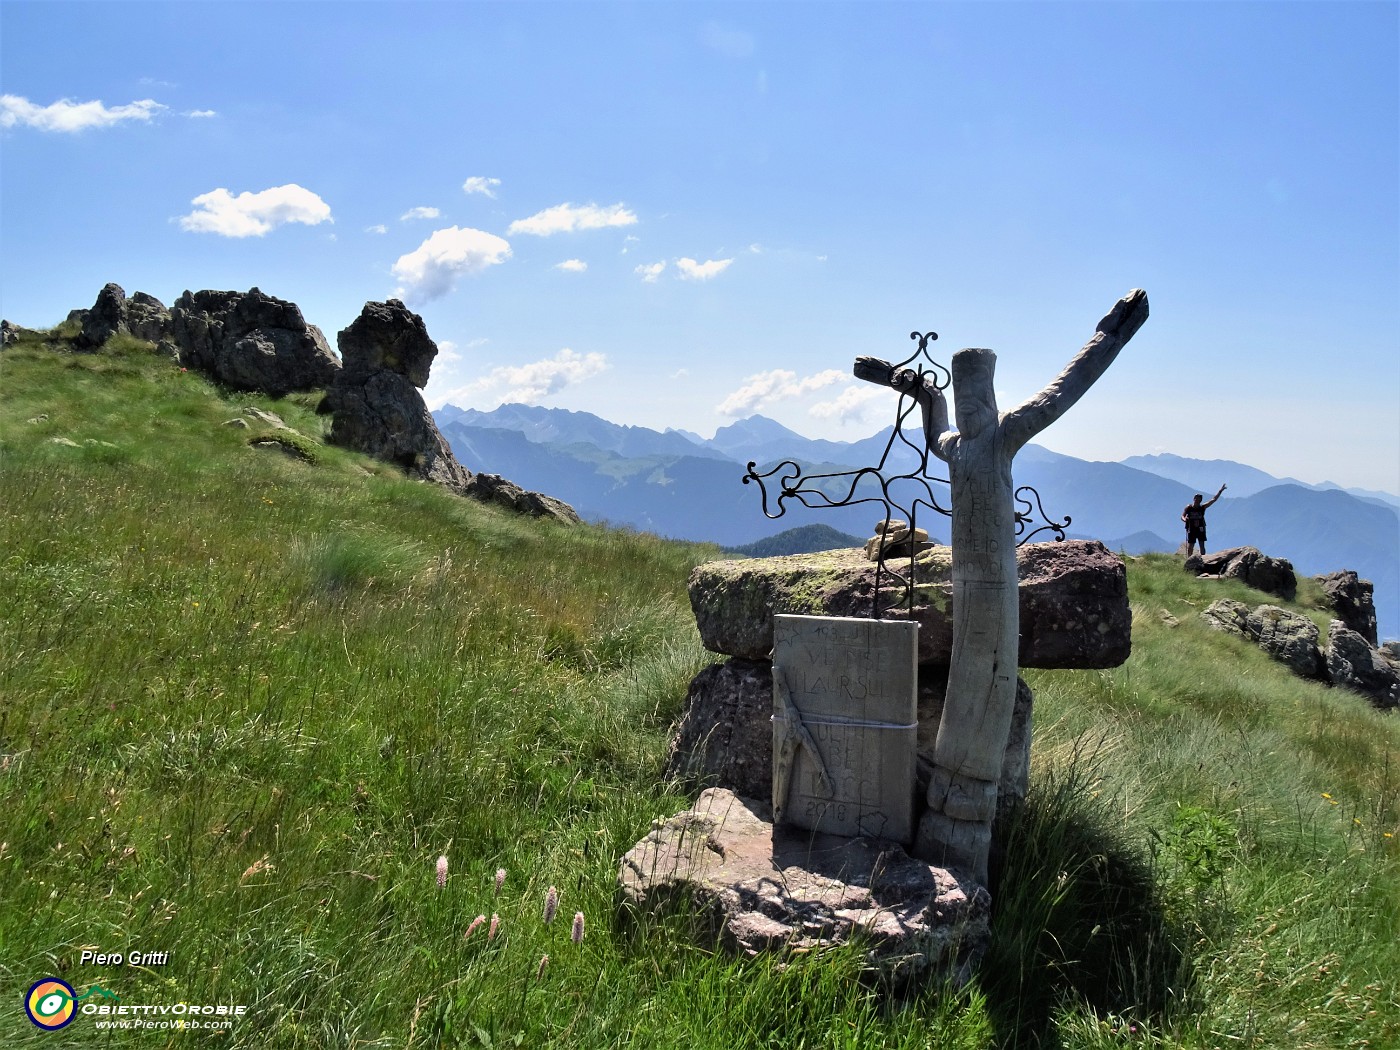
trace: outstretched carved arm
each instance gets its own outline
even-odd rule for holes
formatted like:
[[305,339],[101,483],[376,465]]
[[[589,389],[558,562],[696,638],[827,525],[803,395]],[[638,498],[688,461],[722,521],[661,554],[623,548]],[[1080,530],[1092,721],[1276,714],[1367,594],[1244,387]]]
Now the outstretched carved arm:
[[888,362],[874,357],[862,356],[855,359],[853,373],[856,378],[883,386],[888,386],[900,393],[914,397],[921,407],[927,447],[941,458],[946,458],[940,448],[941,439],[949,432],[947,404],[943,394],[934,384],[934,376],[926,373],[920,383],[918,373],[910,369],[897,370]]
[[1052,423],[1079,399],[1107,369],[1119,352],[1147,319],[1149,311],[1147,293],[1140,289],[1135,289],[1116,303],[1112,309],[1098,324],[1095,335],[1048,386],[1005,415],[1003,421],[1003,440],[1013,454],[1034,436]]

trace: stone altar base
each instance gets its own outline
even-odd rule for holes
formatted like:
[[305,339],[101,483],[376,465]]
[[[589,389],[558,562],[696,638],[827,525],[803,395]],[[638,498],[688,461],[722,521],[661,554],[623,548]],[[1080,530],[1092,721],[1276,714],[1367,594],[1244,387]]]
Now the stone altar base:
[[733,948],[751,955],[764,950],[811,951],[855,941],[863,946],[871,972],[896,985],[943,975],[959,986],[969,979],[989,943],[990,896],[984,888],[947,870],[913,859],[897,844],[864,838],[848,838],[771,825],[767,806],[714,787],[703,792],[693,809],[656,824],[622,859],[618,878],[625,901],[648,911],[689,900],[694,909],[712,920],[719,938]]

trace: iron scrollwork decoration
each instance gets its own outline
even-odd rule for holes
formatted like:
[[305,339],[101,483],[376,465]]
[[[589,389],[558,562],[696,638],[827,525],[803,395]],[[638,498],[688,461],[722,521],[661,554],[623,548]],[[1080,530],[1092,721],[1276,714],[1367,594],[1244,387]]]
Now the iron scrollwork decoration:
[[[898,571],[888,563],[887,553],[894,544],[880,544],[870,616],[879,620],[881,585],[889,581],[904,598],[899,604],[913,610],[917,543],[913,542],[921,508],[948,518],[952,510],[941,503],[933,486],[948,486],[949,480],[931,471],[931,461],[936,458],[925,437],[918,402],[910,392],[927,384],[942,392],[951,384],[951,372],[931,356],[928,345],[939,338],[936,332],[910,332],[917,345],[915,352],[890,368],[898,381],[890,385],[900,392],[893,428],[877,465],[843,472],[805,474],[794,460],[784,460],[760,473],[757,462],[749,461],[743,484],[758,483],[764,516],[772,520],[784,516],[790,499],[811,510],[878,503],[883,509],[882,522],[897,518],[907,521],[910,536],[907,571]],[[1018,546],[1042,532],[1051,531],[1057,540],[1064,540],[1071,517],[1056,522],[1045,513],[1038,492],[1028,484],[1015,489],[1015,528]],[[915,455],[913,469],[897,472],[891,458],[906,448]],[[905,428],[911,414],[915,415],[911,427],[919,440],[912,440]],[[1044,524],[1030,529],[1037,516]],[[776,493],[770,493],[768,482],[776,483]]]

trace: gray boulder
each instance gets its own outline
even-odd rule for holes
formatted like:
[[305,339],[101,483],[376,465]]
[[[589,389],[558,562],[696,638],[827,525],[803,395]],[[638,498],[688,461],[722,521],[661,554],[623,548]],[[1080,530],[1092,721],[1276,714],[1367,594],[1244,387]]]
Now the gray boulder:
[[95,349],[106,343],[109,338],[124,328],[126,298],[124,290],[116,283],[108,283],[101,289],[93,306],[82,315],[82,328],[75,341],[76,346],[82,349]]
[[1261,605],[1251,611],[1244,603],[1227,599],[1215,601],[1201,613],[1202,618],[1213,628],[1238,635],[1254,642],[1273,658],[1289,667],[1296,674],[1307,679],[1323,679],[1327,677],[1325,664],[1318,646],[1319,632],[1315,624],[1308,618],[1272,605]]
[[1373,649],[1378,645],[1377,621],[1373,597],[1374,587],[1371,581],[1361,579],[1357,572],[1349,569],[1313,577],[1322,587],[1330,607],[1349,629],[1361,635]]
[[891,983],[902,986],[933,975],[945,976],[956,986],[967,982],[990,943],[990,896],[985,889],[946,870],[911,858],[898,845],[862,838],[847,838],[773,826],[766,807],[721,788],[703,791],[694,808],[659,823],[623,857],[618,875],[624,901],[632,909],[652,912],[680,905],[702,920],[702,934],[750,956],[761,951],[811,952],[857,940],[869,969]]
[[170,337],[172,317],[169,311],[160,300],[146,293],[137,291],[126,302],[123,322],[127,331],[136,338],[159,344]]
[[553,520],[561,524],[574,525],[582,523],[580,517],[570,505],[558,499],[536,492],[528,491],[496,474],[477,473],[472,475],[462,490],[463,494],[483,502],[502,506],[517,513]]
[[195,293],[185,291],[171,309],[171,335],[183,366],[201,371],[230,388],[263,392],[273,397],[331,386],[340,370],[340,364],[317,326],[307,324],[295,303],[277,299],[252,288],[246,293],[206,290]]
[[1185,571],[1200,576],[1238,579],[1253,588],[1289,601],[1295,600],[1297,584],[1296,576],[1290,562],[1285,559],[1269,557],[1254,547],[1244,546],[1205,555],[1196,555],[1188,558],[1184,564]]
[[458,462],[437,427],[418,389],[425,384],[437,350],[420,315],[412,313],[399,300],[367,303],[358,318],[337,335],[343,364],[321,408],[333,414],[329,442],[396,464],[413,476],[464,492],[472,474]]
[[171,314],[159,300],[143,292],[138,292],[128,299],[120,285],[109,283],[101,289],[92,309],[70,312],[70,320],[78,320],[82,327],[74,342],[76,348],[82,350],[94,350],[102,346],[115,334],[125,333],[146,341],[157,343],[171,335]]
[[[776,613],[870,617],[875,596],[876,568],[859,548],[761,559],[710,562],[696,568],[689,581],[689,595],[703,644],[713,652],[750,659],[767,659],[772,651],[772,616]],[[1104,668],[1120,665],[1129,656],[1131,621],[1124,564],[1098,541],[1071,540],[1027,545],[1018,549],[1021,631],[1019,665],[1046,668]],[[919,662],[949,664],[952,640],[951,548],[934,546],[915,559],[916,601],[911,615],[919,624]],[[884,618],[907,618],[910,614],[898,606],[903,596],[885,581],[878,599]]]
[[1364,695],[1375,706],[1382,709],[1400,708],[1400,669],[1381,652],[1371,647],[1362,635],[1350,629],[1340,620],[1332,620],[1329,627],[1326,660],[1327,671],[1332,684]]
[[[667,766],[668,775],[729,789],[746,798],[770,799],[773,772],[772,662],[735,658],[704,668],[690,683],[685,710],[672,739]],[[1031,731],[1032,695],[1028,686],[1019,680],[1011,730],[998,789],[998,815],[1005,815],[1025,798],[1028,784]],[[933,764],[934,745],[946,693],[947,666],[928,665],[920,669],[917,706],[918,718],[917,799],[924,799]]]

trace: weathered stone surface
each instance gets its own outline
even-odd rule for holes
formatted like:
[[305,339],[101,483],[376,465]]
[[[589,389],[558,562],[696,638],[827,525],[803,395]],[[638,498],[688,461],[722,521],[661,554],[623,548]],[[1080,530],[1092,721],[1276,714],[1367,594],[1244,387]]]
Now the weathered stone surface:
[[1367,697],[1374,706],[1384,709],[1400,708],[1400,670],[1382,652],[1371,647],[1360,634],[1350,629],[1340,620],[1332,620],[1329,626],[1326,659],[1327,674],[1333,685],[1357,692]]
[[124,323],[128,332],[134,337],[158,344],[170,336],[172,319],[169,311],[160,300],[146,293],[137,291],[126,301],[125,308]]
[[180,364],[201,371],[233,389],[261,391],[275,397],[293,392],[328,387],[334,380],[341,367],[318,327],[308,324],[295,303],[277,299],[252,288],[247,293],[205,290],[195,293],[186,291],[171,308],[171,336],[178,349]]
[[[876,568],[859,548],[762,559],[710,562],[698,567],[690,577],[689,594],[703,643],[710,651],[752,659],[767,659],[772,651],[772,616],[776,613],[867,617],[871,614]],[[1125,570],[1121,559],[1096,541],[1070,541],[1025,545],[1018,550],[1020,618],[1021,626],[1019,662],[1022,666],[1050,668],[1102,668],[1120,665],[1130,655],[1130,617]],[[936,546],[915,560],[916,600],[912,618],[919,623],[919,662],[949,664],[952,643],[951,550]],[[907,614],[896,608],[901,598],[892,587],[882,589],[880,604],[886,618],[902,618]]]
[[900,985],[932,974],[948,974],[957,985],[967,981],[989,944],[990,896],[983,887],[911,858],[897,845],[865,838],[848,838],[772,826],[765,807],[720,788],[703,791],[694,808],[659,824],[622,859],[618,878],[625,902],[647,911],[685,902],[710,925],[709,933],[735,949],[752,955],[765,950],[811,951],[858,939],[871,970]]
[[1215,601],[1201,613],[1202,618],[1213,628],[1235,634],[1253,641],[1274,659],[1284,664],[1301,677],[1312,679],[1326,679],[1323,657],[1318,645],[1319,632],[1315,624],[1307,618],[1272,605],[1263,604],[1251,611],[1244,603],[1227,599]]
[[569,504],[555,498],[536,492],[528,491],[496,474],[475,473],[461,491],[466,495],[485,503],[492,503],[523,514],[553,520],[561,524],[573,525],[581,523],[580,517]]
[[774,762],[772,800],[775,823],[847,836],[868,835],[908,845],[913,840],[917,733],[916,692],[916,623],[862,619],[779,615],[775,617],[772,726]]
[[1371,581],[1360,579],[1358,573],[1351,569],[1313,577],[1322,587],[1330,606],[1340,620],[1351,630],[1361,635],[1373,649],[1378,645],[1377,621],[1373,598],[1374,587]]
[[[746,798],[768,798],[771,794],[773,759],[771,718],[773,707],[771,663],[734,657],[703,669],[691,682],[684,712],[671,743],[666,773],[692,781],[727,788]],[[1002,817],[1023,799],[1027,791],[1032,719],[1032,693],[1020,680],[998,793],[997,812]],[[934,664],[921,667],[918,675],[916,800],[925,798],[932,767],[934,744],[946,692],[947,666]]]
[[1194,575],[1239,579],[1249,586],[1292,602],[1296,596],[1296,576],[1290,562],[1285,559],[1269,557],[1254,547],[1244,546],[1205,555],[1197,555],[1187,558],[1183,568]]
[[357,319],[337,336],[344,363],[322,407],[333,414],[329,442],[399,465],[408,474],[464,492],[472,474],[458,462],[437,427],[418,389],[426,382],[428,369],[437,351],[421,317],[411,312],[397,299],[384,303],[368,302]]
[[124,290],[116,283],[107,283],[100,291],[93,307],[82,315],[82,328],[74,343],[83,349],[94,349],[101,346],[113,335],[123,328],[126,299]]

